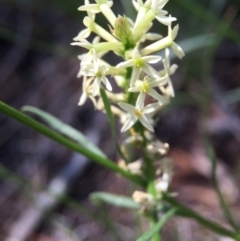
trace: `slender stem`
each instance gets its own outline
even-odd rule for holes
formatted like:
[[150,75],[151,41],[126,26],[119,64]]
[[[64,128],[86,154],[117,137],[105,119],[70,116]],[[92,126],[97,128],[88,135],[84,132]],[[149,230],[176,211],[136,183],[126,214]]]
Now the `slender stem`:
[[212,146],[208,143],[207,149],[209,157],[210,157],[212,164],[211,176],[212,176],[213,185],[216,191],[221,207],[226,218],[231,225],[235,230],[237,233],[239,230],[239,226],[235,220],[231,212],[230,211],[228,206],[224,199],[224,198],[219,187],[216,175],[216,168],[217,164],[216,160],[216,156]]
[[[155,187],[155,175],[152,159],[148,157],[147,153],[144,150],[144,157],[145,169],[145,173],[147,180],[147,191],[153,196],[156,201],[157,198],[157,193]],[[158,214],[157,210],[154,210],[151,215],[150,220],[151,228],[153,228],[158,222]],[[160,233],[158,231],[153,237],[153,241],[160,241],[161,239]],[[141,133],[145,139],[145,137],[143,131]],[[141,125],[141,129],[143,129],[143,128]]]
[[232,238],[235,240],[240,241],[240,234],[225,228],[218,224],[209,220],[198,214],[198,213],[183,205],[178,202],[173,198],[166,195],[163,195],[163,200],[167,202],[177,208],[178,208],[178,212],[176,212],[180,215],[191,218],[191,219],[195,220],[202,225],[218,234]]
[[146,186],[146,184],[144,180],[138,176],[131,174],[131,173],[124,170],[111,160],[95,153],[88,149],[76,143],[53,131],[47,127],[35,120],[15,109],[0,101],[0,111],[8,116],[9,116],[22,123],[53,140],[65,146],[74,151],[84,155],[85,156],[103,166],[123,176],[137,184],[141,186]]
[[[147,187],[149,192],[153,195],[155,195],[155,191],[154,186],[153,179],[152,175],[154,174],[151,159],[146,158],[147,164],[147,172],[149,176],[148,184],[138,177],[126,172],[121,169],[114,163],[108,159],[103,159],[87,150],[88,149],[83,148],[74,142],[69,140],[29,117],[16,110],[12,108],[0,101],[0,112],[1,112],[32,128],[46,136],[67,147],[70,149],[80,153],[96,161],[100,164],[120,174],[133,182],[138,184],[143,187]],[[240,241],[240,234],[232,231],[223,227],[222,226],[203,217],[194,211],[177,202],[175,199],[170,197],[166,195],[163,195],[163,200],[174,206],[178,208],[178,214],[191,218],[195,220],[207,228],[217,233],[234,239]],[[157,212],[152,217],[152,223],[156,223],[157,217]],[[153,241],[160,241],[161,239],[159,233]]]
[[[143,141],[142,145],[143,155],[145,166],[145,173],[144,173],[147,180],[147,192],[153,196],[156,200],[156,193],[154,181],[155,180],[155,176],[154,169],[151,158],[149,158],[145,150],[147,142],[146,138],[144,134],[144,128],[140,122],[137,122],[134,126],[135,131],[139,133],[143,137]],[[126,78],[126,82],[125,90],[127,94],[127,103],[132,104],[134,104],[136,98],[135,97],[135,93],[128,92],[129,84],[132,72],[132,68],[128,68],[127,71],[125,78]],[[150,221],[151,228],[155,226],[158,222],[158,214],[157,210],[154,210],[149,217]],[[159,232],[153,236],[153,241],[161,241],[161,237]]]

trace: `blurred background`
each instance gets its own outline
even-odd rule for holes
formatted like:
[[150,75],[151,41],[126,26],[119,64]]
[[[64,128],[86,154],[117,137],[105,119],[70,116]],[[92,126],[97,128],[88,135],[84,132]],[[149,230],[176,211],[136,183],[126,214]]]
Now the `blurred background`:
[[[178,199],[183,203],[228,227],[227,222],[220,207],[211,176],[211,163],[206,150],[209,146],[214,148],[217,158],[217,167],[216,174],[219,186],[236,219],[240,221],[239,185],[240,181],[240,69],[240,31],[239,0],[170,0],[165,9],[179,20],[180,30],[176,42],[183,47],[186,54],[182,61],[171,59],[180,66],[172,79],[177,95],[168,106],[160,114],[155,130],[159,139],[170,144],[171,149],[168,155],[173,159],[175,174],[171,189],[178,193]],[[147,222],[139,220],[139,216],[132,211],[103,204],[95,205],[88,200],[89,194],[95,191],[102,191],[129,196],[135,188],[132,184],[77,154],[72,152],[30,129],[1,114],[0,116],[0,240],[5,241],[116,241],[134,241],[147,227]],[[83,5],[84,0],[44,0],[40,1],[22,0],[0,0],[0,100],[18,109],[25,105],[35,106],[50,113],[81,131],[113,159],[117,161],[118,156],[112,143],[106,117],[95,110],[89,100],[82,108],[77,105],[81,92],[81,80],[76,77],[79,67],[77,56],[83,52],[81,48],[70,46],[71,41],[83,27],[82,22],[85,13],[77,11],[78,6]],[[178,217],[171,220],[164,229],[164,240],[230,240],[216,235],[193,222],[183,218]],[[136,14],[129,0],[115,1],[113,8],[116,14],[125,14],[134,19]],[[167,28],[156,23],[153,27],[153,31],[166,35]],[[106,21],[101,15],[96,18],[101,25],[106,26]]]

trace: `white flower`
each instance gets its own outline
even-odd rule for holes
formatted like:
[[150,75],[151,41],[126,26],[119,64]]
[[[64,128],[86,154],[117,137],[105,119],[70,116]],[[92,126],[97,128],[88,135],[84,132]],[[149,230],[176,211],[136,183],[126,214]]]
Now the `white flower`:
[[153,24],[151,23],[149,26],[149,27],[145,33],[142,33],[140,40],[140,42],[145,42],[146,40],[155,41],[161,39],[163,36],[157,33],[150,33],[149,31],[151,28]]
[[[89,37],[91,33],[91,29],[90,28],[86,28],[79,32],[79,34],[72,40],[77,41],[78,41],[78,40],[83,38],[87,38]],[[89,18],[93,21],[95,21],[95,13],[94,13],[91,11],[87,11],[87,14]],[[89,5],[89,3],[90,5],[89,0],[86,0],[84,1],[85,5]]]
[[135,7],[138,9],[138,13],[134,26],[133,31],[133,35],[136,36],[143,34],[147,32],[150,24],[152,23],[155,18],[160,22],[165,25],[170,25],[172,21],[176,21],[176,18],[170,16],[166,16],[168,12],[162,9],[164,6],[168,1],[169,0],[149,0],[142,4],[142,1],[140,4],[136,4],[136,2],[132,3],[137,6]]
[[85,39],[81,38],[78,39],[79,42],[70,43],[72,44],[70,45],[79,46],[87,49],[90,51],[86,54],[84,54],[80,56],[80,60],[86,64],[92,62],[95,57],[96,59],[96,52],[94,48],[94,45],[100,41],[100,38],[97,36],[96,36],[93,41],[92,43],[91,43]]
[[140,92],[136,103],[140,106],[144,104],[144,102],[146,94],[150,95],[151,96],[155,99],[159,101],[161,103],[165,103],[165,98],[162,96],[155,90],[153,88],[158,86],[164,84],[166,80],[166,77],[161,78],[157,79],[152,79],[147,76],[146,75],[143,81],[139,80],[138,79],[135,85],[135,86],[129,88],[128,91],[131,92]]
[[[89,63],[93,61],[93,59],[98,57],[102,63],[106,63],[105,61],[101,59],[103,56],[111,50],[119,51],[120,47],[121,49],[121,44],[117,42],[103,42],[99,43],[101,37],[97,36],[93,39],[93,42],[91,43],[85,39],[81,38],[80,37],[79,42],[75,42],[71,43],[71,45],[78,46],[85,48],[89,50],[89,52],[78,56],[79,60],[81,60],[84,64]],[[108,65],[110,64],[105,64]]]
[[141,124],[149,130],[153,132],[154,132],[154,130],[151,124],[152,120],[147,114],[149,114],[155,111],[161,104],[162,103],[153,103],[148,105],[144,107],[143,105],[139,106],[134,106],[127,103],[123,103],[121,102],[117,104],[121,107],[121,108],[127,112],[127,117],[125,122],[121,130],[121,132],[124,132],[131,128],[137,121],[138,119],[141,123]]
[[134,24],[134,27],[136,27],[143,18],[146,13],[150,8],[151,4],[151,0],[147,0],[144,4],[142,0],[132,0],[133,5],[136,10],[138,13],[137,17]]
[[167,158],[163,158],[165,159],[160,160],[159,166],[159,170],[158,170],[161,174],[161,176],[155,180],[155,186],[157,191],[161,193],[162,192],[166,192],[172,179],[173,173],[173,164],[171,160],[172,159]]
[[141,205],[142,205],[147,208],[152,208],[154,206],[155,202],[154,203],[154,198],[151,194],[141,191],[134,191],[133,195],[132,196],[132,197],[135,202],[140,204]]
[[161,60],[161,56],[152,55],[142,57],[137,49],[134,49],[132,55],[132,59],[119,63],[116,67],[119,68],[125,68],[133,66],[133,69],[130,81],[130,87],[132,87],[137,79],[139,78],[141,71],[142,70],[148,75],[155,78],[159,78],[160,77],[157,71],[147,63],[156,63]]
[[89,37],[91,33],[91,29],[90,28],[86,28],[86,29],[81,30],[78,34],[73,40],[75,41],[79,41],[79,39],[84,38],[85,39]]
[[83,19],[83,23],[89,30],[89,31],[93,32],[97,35],[109,42],[119,42],[116,38],[103,28],[92,20],[92,19],[87,16]]
[[124,140],[124,144],[125,143],[129,145],[133,145],[138,143],[142,143],[143,142],[143,138],[139,133],[135,133],[134,135],[128,137]]
[[178,58],[182,59],[185,55],[185,54],[181,47],[174,42],[175,39],[178,33],[179,27],[179,25],[176,25],[172,30],[171,25],[169,25],[168,28],[168,37],[171,38],[172,43],[171,45],[172,49],[177,56]]
[[95,77],[93,84],[92,91],[92,95],[95,96],[98,94],[100,89],[101,83],[102,82],[104,83],[109,91],[112,91],[112,87],[106,76],[107,74],[107,66],[103,65],[101,65],[99,60],[95,58],[94,59],[93,63],[88,63],[83,65],[81,70],[80,71],[81,74],[85,76],[90,76]]
[[97,103],[95,99],[92,95],[92,83],[94,78],[87,78],[87,76],[84,76],[83,81],[82,88],[82,92],[83,92],[80,98],[78,105],[83,105],[86,101],[88,97],[91,99],[95,107],[97,107]]
[[141,0],[132,0],[132,3],[136,11],[139,11],[141,9],[139,8],[143,6],[143,1]]
[[140,175],[142,174],[143,165],[143,161],[142,160],[139,160],[126,164],[126,170],[127,170],[131,173],[133,174]]
[[[176,25],[172,30],[171,25],[168,25],[168,36],[155,42],[156,43],[150,44],[150,45],[146,47],[141,51],[142,55],[146,55],[163,49],[169,47],[171,47],[176,55],[181,59],[185,56],[185,54],[180,46],[175,43],[174,41],[177,35],[179,29],[179,25]],[[171,16],[168,17],[171,18]]]
[[152,33],[148,32],[150,33],[146,32],[148,33],[143,34],[141,37],[140,41],[143,42],[147,40],[154,41],[161,39],[163,36],[157,33]]
[[[172,82],[170,76],[173,75],[178,67],[176,64],[170,65],[170,52],[168,48],[166,48],[165,51],[165,59],[162,60],[164,68],[164,70],[160,71],[160,75],[162,76],[166,76],[167,84],[168,84],[167,88],[167,92],[164,93],[168,94],[173,97],[175,96],[174,89],[172,85]],[[161,87],[161,90],[163,90],[163,87]]]
[[175,21],[176,19],[175,17],[171,17],[165,16],[168,12],[164,10],[162,10],[162,9],[169,0],[152,0],[151,9],[155,14],[155,18],[160,22],[165,25],[170,25],[172,21]]
[[162,155],[164,155],[168,152],[169,148],[169,144],[167,143],[162,143],[162,142],[158,140],[154,140],[156,141],[153,141],[149,144],[147,145],[147,149],[150,153],[154,154],[159,153]]
[[167,74],[169,76],[173,75],[177,69],[178,68],[177,64],[170,65],[170,52],[168,48],[166,48],[165,51],[165,59],[162,60],[163,64],[164,64],[165,74]]
[[113,4],[113,1],[103,0],[96,0],[96,4],[90,4],[89,2],[86,4],[78,8],[79,11],[84,11],[91,12],[93,14],[97,13],[102,12],[104,15],[108,20],[113,27],[115,22],[116,18],[115,14],[112,12],[111,8]]

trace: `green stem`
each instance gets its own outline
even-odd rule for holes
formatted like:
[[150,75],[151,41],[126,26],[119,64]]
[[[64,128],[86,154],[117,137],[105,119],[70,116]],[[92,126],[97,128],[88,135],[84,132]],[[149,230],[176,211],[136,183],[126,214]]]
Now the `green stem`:
[[9,116],[22,123],[53,140],[67,147],[72,150],[84,155],[85,156],[103,166],[123,176],[137,184],[142,186],[146,186],[146,182],[141,178],[126,171],[121,168],[115,163],[111,160],[107,158],[92,152],[92,151],[76,143],[53,131],[47,127],[35,120],[15,109],[0,101],[0,111],[8,116]]
[[[149,158],[145,152],[144,153],[144,161],[146,169],[145,168],[145,173],[147,180],[147,191],[153,196],[156,201],[157,198],[157,193],[155,187],[155,175],[152,159]],[[158,222],[158,214],[157,210],[154,210],[151,215],[150,221],[151,227],[152,229]],[[153,237],[153,241],[160,241],[161,239],[160,233],[158,231]]]
[[235,230],[237,233],[239,229],[239,227],[232,214],[230,211],[228,206],[224,199],[224,198],[219,187],[216,175],[216,168],[217,164],[216,160],[216,156],[212,146],[209,142],[207,148],[208,155],[212,163],[212,167],[211,174],[214,188],[215,188],[221,207],[226,218],[231,225]]
[[178,214],[192,219],[195,220],[202,225],[218,234],[232,238],[235,240],[240,241],[240,234],[225,228],[220,225],[205,218],[200,215],[196,212],[190,209],[179,203],[173,198],[166,195],[163,195],[163,200],[177,208],[178,208]]

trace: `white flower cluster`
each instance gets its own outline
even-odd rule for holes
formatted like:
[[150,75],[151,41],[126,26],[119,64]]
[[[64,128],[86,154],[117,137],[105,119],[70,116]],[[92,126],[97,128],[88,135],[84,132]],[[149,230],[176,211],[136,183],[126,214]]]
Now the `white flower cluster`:
[[[177,24],[172,30],[171,23],[177,19],[168,14],[163,8],[169,0],[147,0],[144,2],[141,0],[131,0],[137,12],[137,16],[135,21],[124,16],[116,16],[112,10],[113,1],[105,0],[95,0],[95,3],[90,3],[89,0],[85,0],[85,5],[79,7],[79,11],[86,11],[88,15],[84,18],[83,22],[86,27],[74,39],[73,45],[79,46],[88,50],[88,52],[79,56],[81,62],[78,77],[83,77],[83,92],[78,105],[83,105],[88,97],[91,99],[95,107],[100,109],[102,105],[100,93],[100,89],[103,83],[107,90],[106,91],[113,105],[113,113],[120,115],[123,124],[122,132],[129,130],[138,120],[147,130],[154,132],[152,116],[161,106],[167,102],[168,98],[174,96],[174,92],[170,77],[174,73],[177,68],[176,64],[170,65],[170,47],[180,60],[184,55],[184,51],[175,42],[179,27]],[[165,38],[158,34],[148,32],[152,26],[155,19],[168,27],[168,34]],[[123,61],[114,66],[106,62],[103,58],[108,51],[112,51],[117,55],[122,57]],[[109,22],[110,30],[106,30],[95,22],[95,14],[102,13]],[[124,95],[121,96],[121,103],[119,100],[118,95],[110,94],[112,90],[112,81],[115,80],[118,85],[124,89]],[[157,63],[162,60],[164,69],[159,71],[151,66]],[[165,54],[164,58],[158,55],[149,55],[165,48]],[[92,32],[98,36],[93,39],[92,43],[86,40]],[[146,95],[149,95],[155,102],[146,105]],[[141,48],[145,40],[154,41],[149,45]],[[127,98],[131,95],[133,96],[132,101]]]

